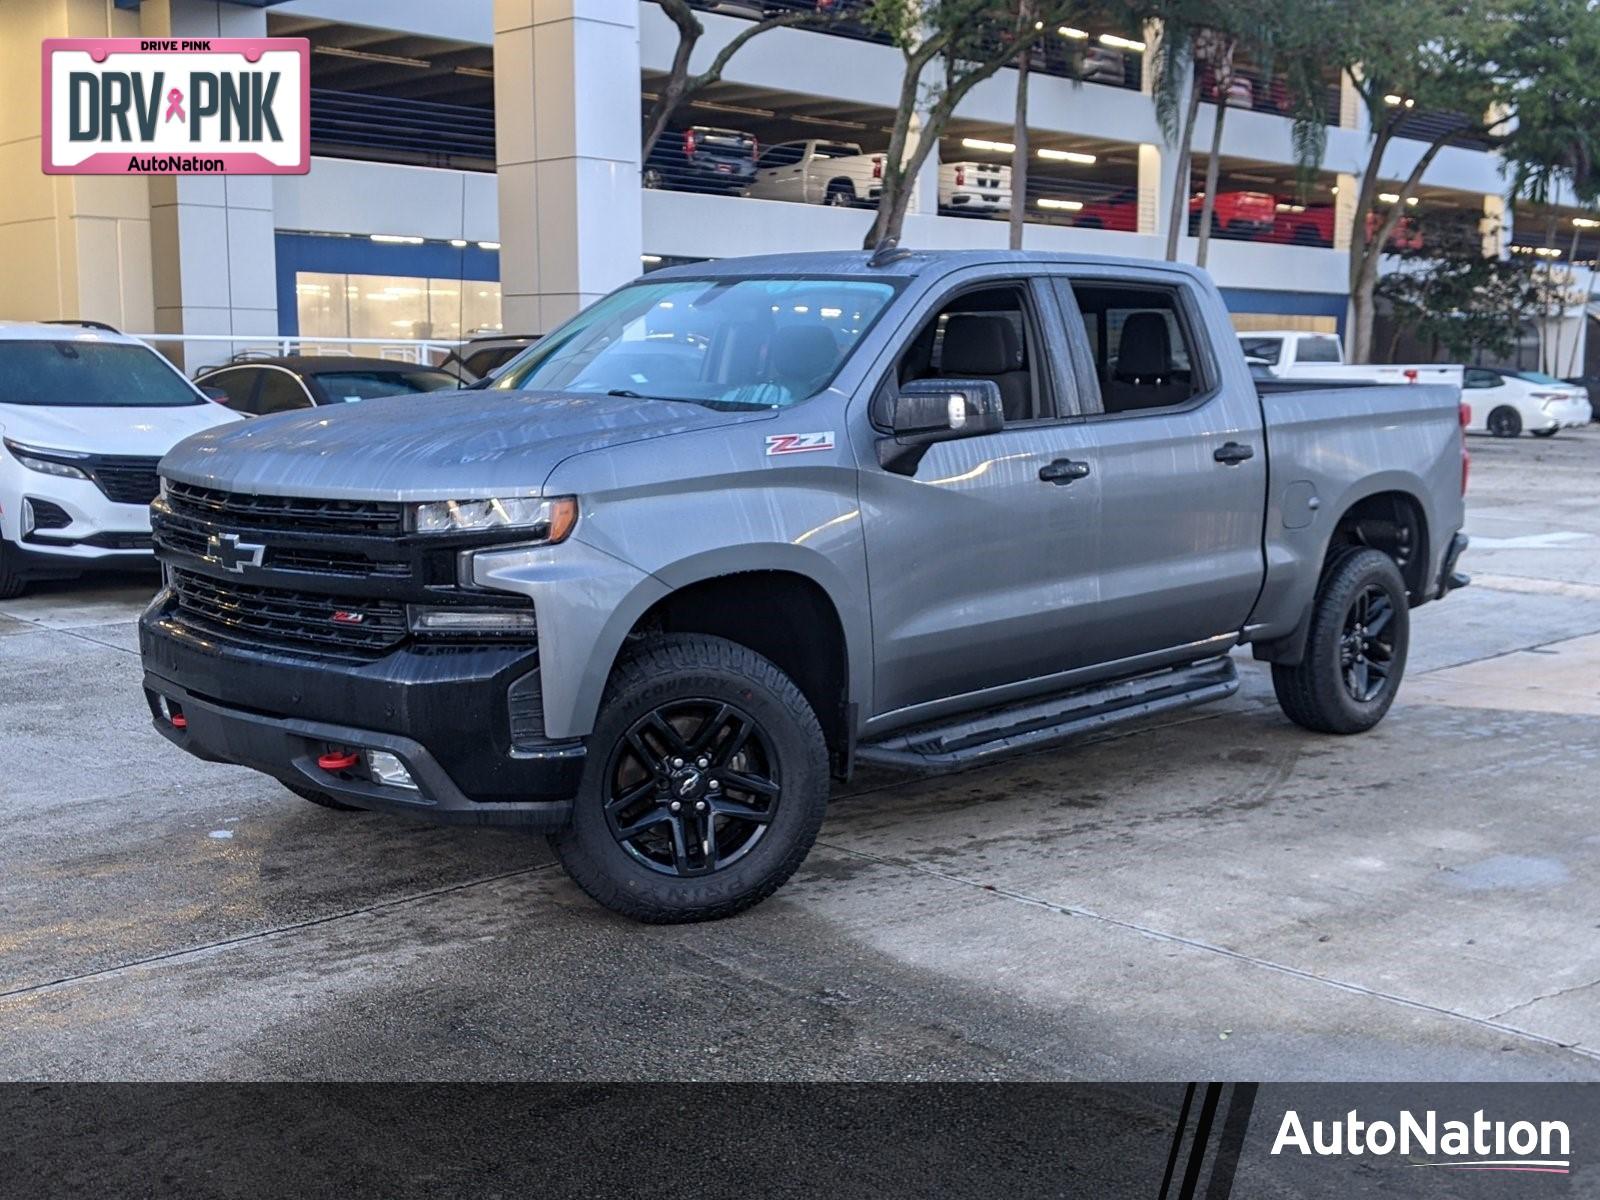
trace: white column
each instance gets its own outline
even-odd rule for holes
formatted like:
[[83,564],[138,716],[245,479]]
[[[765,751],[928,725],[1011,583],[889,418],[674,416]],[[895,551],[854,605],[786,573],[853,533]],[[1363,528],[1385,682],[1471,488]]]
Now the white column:
[[124,329],[143,332],[153,324],[148,181],[140,176],[46,175],[41,172],[40,41],[55,37],[138,37],[138,16],[99,0],[5,0],[0,12],[0,223],[0,260],[8,286],[0,289],[0,319],[81,318],[105,321]]
[[1178,152],[1163,156],[1160,147],[1149,143],[1141,143],[1138,148],[1137,185],[1137,232],[1146,235],[1163,235],[1162,222],[1169,209],[1171,189],[1179,184],[1175,177]]
[[1479,223],[1484,257],[1501,258],[1506,256],[1512,243],[1512,213],[1503,196],[1496,194],[1486,194],[1483,198],[1483,216]]
[[1348,174],[1338,174],[1336,185],[1338,189],[1334,205],[1333,248],[1349,253],[1352,245],[1354,220],[1361,184],[1360,177]]
[[[156,331],[165,333],[238,334],[247,337],[275,336],[278,331],[275,244],[271,177],[154,176],[149,181]],[[266,37],[266,10],[205,0],[144,0],[140,9],[140,33],[147,37]],[[229,343],[186,343],[181,362],[187,370],[227,358],[233,350]]]
[[[915,178],[913,196],[907,212],[928,215],[937,215],[938,210],[939,174],[941,162],[940,146],[936,143],[931,148]],[[919,110],[913,115],[907,146],[907,155],[914,152],[922,136],[926,118],[925,111]]]
[[508,332],[544,332],[640,272],[643,246],[640,170],[640,65],[638,5],[630,0],[494,0],[495,95],[503,321]]

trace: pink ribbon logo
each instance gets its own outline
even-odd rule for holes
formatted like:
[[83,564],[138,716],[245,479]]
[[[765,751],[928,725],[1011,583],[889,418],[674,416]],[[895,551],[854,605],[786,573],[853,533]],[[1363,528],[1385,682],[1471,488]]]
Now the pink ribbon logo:
[[181,90],[175,87],[168,92],[168,106],[163,122],[169,122],[175,117],[181,121],[186,121],[186,116],[182,106],[183,94]]

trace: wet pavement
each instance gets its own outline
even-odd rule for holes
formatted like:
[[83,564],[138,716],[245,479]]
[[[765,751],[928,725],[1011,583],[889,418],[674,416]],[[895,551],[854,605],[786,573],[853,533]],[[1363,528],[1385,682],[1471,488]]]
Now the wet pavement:
[[1278,714],[1265,670],[1241,656],[1245,685],[1230,702],[937,781],[867,773],[839,791],[817,848],[797,879],[753,913],[713,925],[645,929],[596,908],[554,868],[541,840],[510,832],[448,830],[312,807],[255,773],[189,759],[151,731],[139,684],[133,621],[154,584],[147,576],[50,585],[0,608],[0,1079],[1136,1079],[1600,1079],[1600,426],[1547,441],[1473,441],[1471,588],[1416,613],[1409,678],[1390,717],[1373,733],[1350,740],[1306,734]]

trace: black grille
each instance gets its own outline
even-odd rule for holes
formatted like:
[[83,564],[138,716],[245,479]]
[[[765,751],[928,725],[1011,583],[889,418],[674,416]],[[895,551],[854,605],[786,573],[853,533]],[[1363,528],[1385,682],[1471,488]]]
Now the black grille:
[[110,456],[94,456],[86,465],[87,470],[101,491],[112,501],[118,503],[148,505],[156,498],[158,490],[157,457]]
[[72,524],[71,516],[57,504],[43,499],[29,498],[28,502],[33,512],[33,529],[40,530],[60,529]]
[[169,481],[167,494],[169,504],[175,513],[204,521],[225,523],[229,529],[339,532],[355,534],[400,533],[403,529],[403,505],[379,501],[326,500],[230,492]]
[[179,569],[171,573],[171,587],[177,599],[178,619],[202,632],[247,645],[341,651],[360,656],[381,654],[397,645],[407,636],[405,605],[394,601],[365,598],[350,598],[234,583]]
[[[412,571],[408,561],[378,560],[358,552],[312,547],[268,545],[261,565],[266,568],[348,576],[354,578],[375,576],[405,579]],[[156,523],[156,540],[161,548],[202,559],[208,555],[208,534],[205,530],[170,520]]]
[[537,668],[512,683],[507,691],[511,743],[514,749],[529,750],[548,744],[545,732],[540,674]]

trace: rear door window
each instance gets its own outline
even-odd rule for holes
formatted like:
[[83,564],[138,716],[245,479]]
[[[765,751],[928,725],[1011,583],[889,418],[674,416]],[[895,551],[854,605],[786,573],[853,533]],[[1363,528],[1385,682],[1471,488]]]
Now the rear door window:
[[1183,407],[1201,394],[1206,386],[1194,336],[1177,288],[1097,280],[1073,280],[1069,287],[1083,318],[1104,412],[1109,415]]

